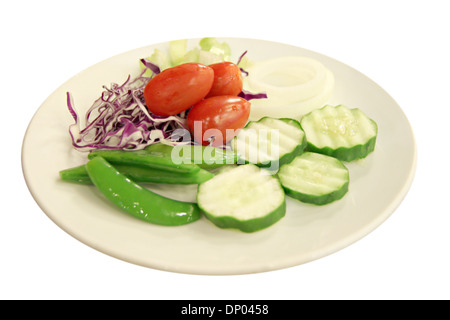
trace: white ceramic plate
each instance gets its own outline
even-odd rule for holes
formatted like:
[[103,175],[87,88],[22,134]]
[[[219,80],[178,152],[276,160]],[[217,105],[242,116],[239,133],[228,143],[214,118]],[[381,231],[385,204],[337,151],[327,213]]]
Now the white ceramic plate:
[[[79,165],[86,162],[86,154],[73,150],[67,128],[73,121],[66,107],[66,91],[72,92],[75,104],[81,115],[102,92],[102,85],[108,85],[113,82],[122,83],[129,74],[136,75],[138,71],[138,60],[150,54],[154,48],[167,49],[167,42],[130,51],[103,61],[81,72],[59,87],[39,108],[28,127],[23,144],[22,159],[23,171],[30,191],[42,210],[60,227],[75,238],[97,250],[117,258],[139,265],[167,271],[196,274],[242,274],[268,271],[299,265],[331,254],[355,242],[373,230],[392,214],[408,191],[413,179],[416,163],[416,148],[412,130],[406,117],[398,105],[381,87],[359,72],[331,58],[300,48],[284,44],[251,39],[230,38],[220,39],[230,44],[235,60],[243,51],[248,50],[248,57],[257,61],[279,56],[302,55],[320,60],[334,73],[336,81],[335,91],[329,103],[361,108],[369,116],[377,122],[379,131],[376,149],[366,159],[348,164],[351,180],[348,194],[341,200],[325,206],[306,205],[288,198],[286,216],[273,227],[251,234],[217,228],[204,218],[192,224],[179,227],[164,227],[150,224],[126,215],[111,204],[104,200],[94,187],[65,183],[59,180],[59,170]],[[179,200],[195,200],[196,186],[162,186],[151,186],[152,190]],[[196,45],[199,39],[191,39],[188,44]]]

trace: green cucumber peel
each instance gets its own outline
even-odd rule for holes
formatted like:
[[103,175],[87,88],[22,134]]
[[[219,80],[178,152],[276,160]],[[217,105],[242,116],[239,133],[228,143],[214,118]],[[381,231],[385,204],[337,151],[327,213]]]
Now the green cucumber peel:
[[265,229],[274,224],[284,217],[286,212],[286,203],[284,202],[274,210],[268,214],[261,217],[248,220],[241,220],[231,216],[218,217],[208,213],[207,211],[201,210],[208,220],[209,220],[216,226],[223,229],[236,229],[246,233],[251,233],[259,231]]

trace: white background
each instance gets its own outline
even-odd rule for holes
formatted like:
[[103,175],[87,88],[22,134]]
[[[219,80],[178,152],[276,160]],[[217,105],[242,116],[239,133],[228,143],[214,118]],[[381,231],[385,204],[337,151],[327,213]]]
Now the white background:
[[[80,1],[7,1],[0,4],[1,56],[0,62],[1,118],[0,124],[2,147],[0,225],[0,298],[5,299],[450,299],[450,272],[449,137],[448,129],[450,80],[449,11],[447,1],[287,1],[283,0],[273,1],[140,1],[128,0]],[[416,176],[409,193],[400,206],[386,222],[360,241],[334,254],[300,266],[264,273],[239,276],[195,276],[152,270],[115,259],[84,245],[61,230],[42,212],[27,189],[21,167],[21,144],[28,124],[43,101],[61,84],[83,69],[112,56],[136,48],[173,39],[205,36],[246,37],[277,41],[299,46],[330,56],[357,69],[382,86],[400,105],[410,121],[415,133],[419,156]]]

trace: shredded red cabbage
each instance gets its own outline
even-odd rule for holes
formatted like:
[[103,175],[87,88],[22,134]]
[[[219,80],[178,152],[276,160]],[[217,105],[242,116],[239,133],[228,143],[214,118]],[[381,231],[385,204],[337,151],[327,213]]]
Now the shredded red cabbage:
[[244,90],[243,90],[237,95],[240,97],[248,101],[254,99],[264,99],[268,97],[266,93],[254,93]]
[[[244,90],[243,90],[237,95],[240,97],[248,101],[254,99],[263,99],[268,98],[267,94],[263,92],[261,93],[254,93]],[[247,53],[247,51],[244,51],[238,59],[236,63],[236,65],[240,65],[239,64],[243,58]],[[247,71],[242,68],[240,68],[241,72],[243,76],[248,76],[248,71]]]
[[145,67],[149,69],[155,74],[159,74],[161,72],[160,67],[148,60],[144,58],[142,59],[140,59],[140,60]]
[[[239,64],[243,58],[247,53],[247,51],[244,51],[238,59],[236,63],[236,65],[240,65]],[[244,76],[248,76],[248,72],[242,68],[240,68],[241,72],[243,75]]]
[[90,151],[96,149],[113,149],[136,150],[142,149],[151,144],[160,142],[172,145],[191,143],[182,138],[177,129],[183,129],[188,132],[185,122],[185,113],[167,117],[161,117],[150,113],[146,107],[143,93],[146,85],[151,78],[142,76],[145,71],[133,81],[130,77],[121,85],[113,83],[110,88],[103,86],[104,90],[100,98],[95,101],[85,115],[85,127],[81,130],[81,122],[75,110],[72,95],[67,91],[67,105],[70,112],[75,121],[69,128],[73,146],[79,151]]

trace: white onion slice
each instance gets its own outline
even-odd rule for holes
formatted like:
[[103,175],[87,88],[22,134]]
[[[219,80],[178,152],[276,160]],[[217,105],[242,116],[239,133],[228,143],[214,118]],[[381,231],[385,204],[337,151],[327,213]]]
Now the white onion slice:
[[253,100],[250,117],[251,120],[256,120],[265,116],[278,117],[286,117],[298,119],[303,115],[311,111],[324,105],[330,97],[334,88],[334,75],[320,62],[311,58],[305,57],[292,57],[281,57],[257,63],[247,70],[249,74],[245,77],[244,86],[247,90],[255,92],[265,92],[269,98],[265,99]]

